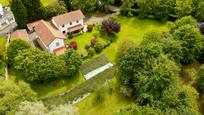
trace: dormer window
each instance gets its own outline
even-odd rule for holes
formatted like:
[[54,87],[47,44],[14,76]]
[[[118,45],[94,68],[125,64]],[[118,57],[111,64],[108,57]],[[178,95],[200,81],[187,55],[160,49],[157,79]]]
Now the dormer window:
[[63,28],[66,26],[62,25]]
[[76,22],[79,23],[78,19]]
[[72,25],[72,22],[70,22],[70,25]]

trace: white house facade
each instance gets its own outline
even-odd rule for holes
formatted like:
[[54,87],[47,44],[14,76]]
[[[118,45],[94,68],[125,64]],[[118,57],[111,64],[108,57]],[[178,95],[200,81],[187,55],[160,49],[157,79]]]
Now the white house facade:
[[65,46],[65,42],[64,39],[62,39],[56,38],[48,47],[48,52],[51,53],[55,53],[53,52],[57,49]]
[[74,32],[78,32],[82,30],[84,26],[84,19],[85,17],[81,11],[82,10],[75,10],[77,11],[73,11],[68,13],[53,17],[52,20],[53,25],[55,25],[55,26],[60,32],[64,34],[68,34]]
[[[82,19],[70,22],[66,24],[62,25],[57,25],[55,21],[52,19],[52,22],[59,31],[64,34],[74,31],[73,30],[72,28],[77,26],[78,27],[81,29],[82,29],[84,24],[84,20]],[[74,29],[77,30],[78,30],[78,28]]]
[[5,28],[16,21],[15,20],[13,13],[6,8],[3,8],[2,4],[0,4],[0,30],[1,30]]
[[38,20],[40,21],[36,21],[32,23],[27,24],[27,26],[30,31],[30,32],[34,32],[36,37],[35,37],[38,43],[42,49],[50,53],[56,53],[54,54],[59,55],[63,54],[66,48],[65,39],[67,39],[67,37],[62,34],[58,29],[56,29],[52,23],[44,21],[45,20]]

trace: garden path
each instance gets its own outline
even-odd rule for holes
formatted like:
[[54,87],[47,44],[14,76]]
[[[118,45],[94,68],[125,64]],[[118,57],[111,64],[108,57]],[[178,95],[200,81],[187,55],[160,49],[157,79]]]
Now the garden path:
[[[8,80],[9,79],[8,68],[8,64],[6,64],[5,67],[5,80]],[[9,44],[10,38],[10,34],[8,34],[7,37],[6,44],[5,45],[7,51],[7,47]]]

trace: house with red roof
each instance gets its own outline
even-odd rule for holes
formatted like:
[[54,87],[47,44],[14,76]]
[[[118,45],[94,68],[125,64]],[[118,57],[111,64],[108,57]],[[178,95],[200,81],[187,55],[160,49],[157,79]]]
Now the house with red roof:
[[57,55],[63,54],[66,48],[65,39],[68,38],[64,35],[56,28],[55,27],[52,23],[42,20],[38,20],[40,21],[36,21],[32,23],[27,24],[28,29],[31,31],[35,32],[35,38],[39,44],[42,49],[49,52],[50,53],[55,53]]
[[52,18],[52,22],[59,31],[64,34],[78,33],[79,32],[82,30],[83,30],[84,24],[84,19],[85,17],[81,10],[78,10],[74,11],[64,14],[56,16]]

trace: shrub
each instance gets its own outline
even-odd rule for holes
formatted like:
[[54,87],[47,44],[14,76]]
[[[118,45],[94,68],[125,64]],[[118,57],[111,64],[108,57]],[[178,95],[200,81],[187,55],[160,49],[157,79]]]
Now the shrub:
[[104,102],[106,94],[105,95],[106,89],[106,88],[107,87],[104,86],[100,87],[100,88],[96,90],[95,95],[93,101],[95,105],[102,104]]
[[95,52],[96,51],[92,48],[89,48],[88,51],[88,57],[90,57],[94,56]]
[[121,27],[119,23],[113,20],[109,19],[105,20],[102,22],[101,31],[104,33],[108,35],[112,35],[112,34],[120,32],[120,29]]
[[93,25],[88,25],[87,28],[88,32],[92,32],[93,28]]
[[78,47],[77,42],[73,41],[72,42],[71,41],[69,45],[74,49],[77,50]]
[[185,78],[189,84],[194,84],[196,79],[196,75],[197,73],[195,69],[193,68],[189,69],[185,69],[184,72],[186,78]]
[[96,38],[92,38],[94,39],[91,39],[90,44],[91,42],[91,47],[94,47],[97,41]]
[[104,42],[100,40],[98,40],[95,45],[94,48],[97,53],[100,53],[104,48]]
[[197,82],[198,86],[197,88],[200,93],[203,93],[204,91],[204,65],[202,65],[199,70],[198,73],[197,77],[198,75],[198,81],[197,79],[198,83]]
[[100,35],[100,33],[98,32],[96,32],[93,34],[94,38],[98,38]]
[[88,44],[86,44],[85,48],[87,51],[90,47],[90,45]]

